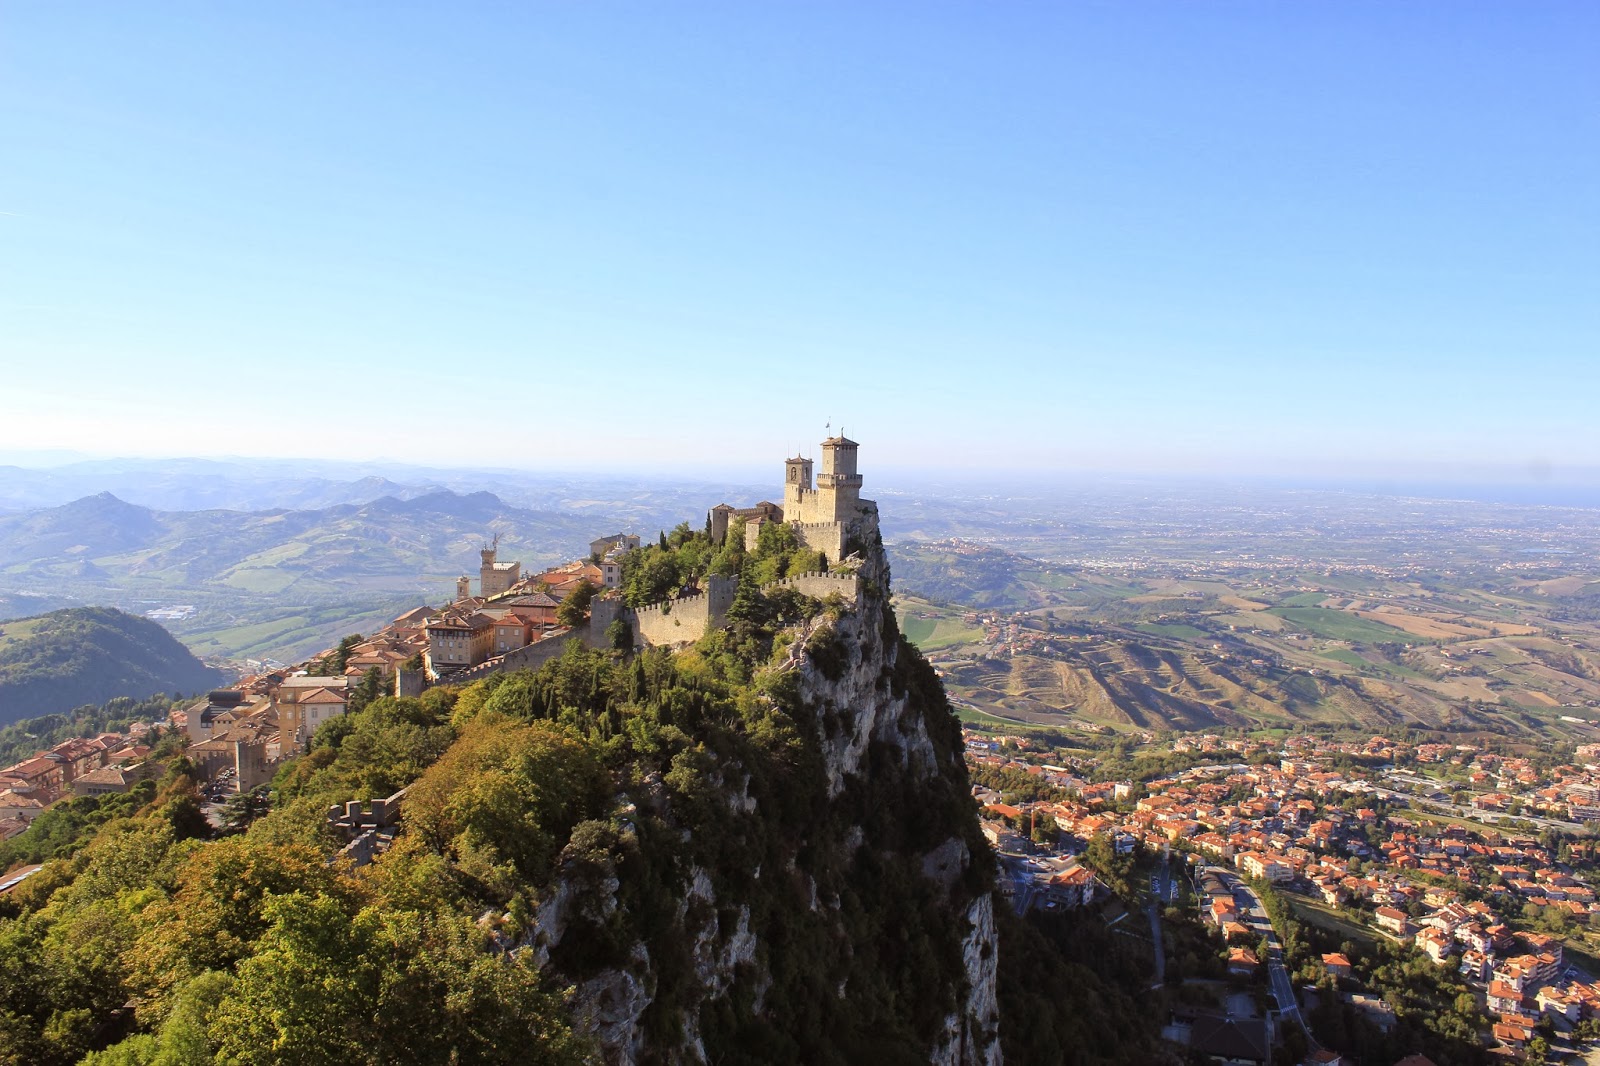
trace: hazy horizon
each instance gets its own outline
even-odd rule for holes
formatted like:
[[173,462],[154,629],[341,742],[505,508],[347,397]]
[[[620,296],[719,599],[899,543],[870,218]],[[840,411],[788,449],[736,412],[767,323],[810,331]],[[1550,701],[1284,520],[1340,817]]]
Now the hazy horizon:
[[[1013,495],[1031,492],[1077,491],[1098,486],[1178,487],[1219,492],[1268,490],[1340,492],[1380,496],[1455,499],[1521,505],[1600,508],[1600,468],[1562,471],[1465,466],[1424,468],[1360,467],[1342,469],[1256,470],[1089,469],[1084,467],[983,469],[954,467],[874,465],[871,447],[863,446],[863,467],[871,491],[930,495],[993,492]],[[494,477],[525,478],[531,482],[592,479],[596,484],[638,482],[666,487],[744,484],[758,491],[763,484],[776,491],[782,474],[779,455],[759,463],[625,465],[617,463],[562,467],[534,465],[484,464],[431,465],[397,460],[225,455],[149,456],[94,456],[68,453],[22,454],[0,450],[0,464],[44,475],[91,477],[99,470],[105,490],[114,494],[118,468],[158,468],[172,473],[207,467],[220,476],[231,470],[240,477],[247,471],[323,477],[335,481],[377,476],[403,483],[441,478],[458,482],[479,479],[481,488],[492,492]]]

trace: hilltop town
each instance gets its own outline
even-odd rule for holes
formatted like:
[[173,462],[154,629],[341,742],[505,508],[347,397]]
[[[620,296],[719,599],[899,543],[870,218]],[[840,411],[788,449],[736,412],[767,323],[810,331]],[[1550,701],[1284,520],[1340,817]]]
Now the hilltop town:
[[[875,504],[861,498],[854,443],[841,435],[824,442],[819,474],[804,456],[788,460],[784,503],[710,507],[702,531],[683,524],[649,541],[606,536],[581,558],[535,581],[487,544],[479,576],[442,607],[406,613],[372,637],[350,638],[294,670],[258,675],[173,709],[148,761],[161,773],[120,795],[60,797],[4,848],[38,856],[0,889],[8,973],[32,966],[50,997],[11,998],[5,1038],[29,1061],[66,1064],[103,1050],[125,1057],[170,1044],[191,996],[214,992],[196,1022],[230,1062],[270,1045],[297,1061],[347,1061],[350,1046],[381,1048],[383,1061],[413,1061],[420,1040],[439,1061],[734,1061],[775,1040],[789,1048],[783,1062],[858,1061],[864,1048],[954,1066],[997,1066],[1001,1060],[999,941],[991,868],[967,793],[958,730],[933,670],[897,630]],[[508,616],[529,630],[518,647],[459,640],[456,634],[495,633]],[[80,957],[111,960],[98,981],[65,979]],[[311,922],[333,933],[285,953]],[[138,922],[99,922],[108,900]],[[280,961],[316,984],[270,969]]]
[[[135,732],[68,741],[0,770],[0,841],[19,834],[40,813],[65,796],[121,794],[163,772],[139,741],[151,728],[175,730],[187,739],[182,751],[205,782],[214,810],[229,797],[264,788],[287,761],[305,752],[319,728],[384,694],[415,696],[436,684],[464,684],[497,673],[537,667],[562,654],[571,640],[596,649],[686,646],[723,624],[738,592],[738,577],[715,574],[655,588],[659,598],[624,588],[642,539],[634,533],[617,533],[593,539],[587,556],[526,575],[519,561],[500,559],[497,540],[481,548],[476,591],[471,576],[459,576],[449,603],[409,609],[372,634],[353,636],[304,663],[252,675],[172,710],[164,723],[144,724]],[[861,586],[855,574],[861,548],[877,536],[877,505],[861,498],[856,444],[841,434],[821,442],[821,471],[805,456],[785,460],[783,505],[763,501],[742,508],[721,502],[707,512],[705,527],[715,544],[734,539],[754,552],[765,530],[785,529],[812,553],[810,570],[787,572],[766,583],[814,596],[854,600]]]

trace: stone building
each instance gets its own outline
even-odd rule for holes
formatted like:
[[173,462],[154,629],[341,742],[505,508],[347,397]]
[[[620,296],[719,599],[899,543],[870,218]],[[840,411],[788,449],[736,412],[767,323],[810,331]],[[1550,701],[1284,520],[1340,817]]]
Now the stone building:
[[618,551],[623,554],[640,547],[640,538],[634,534],[617,533],[609,536],[598,538],[590,542],[590,559],[596,561],[601,560],[614,551]]
[[497,560],[498,535],[491,545],[481,550],[480,585],[480,596],[486,600],[505,593],[520,580],[520,562],[502,562]]
[[754,547],[762,524],[779,521],[789,525],[808,547],[822,552],[831,565],[850,553],[852,541],[868,538],[877,528],[877,504],[860,496],[863,479],[857,466],[859,444],[841,435],[822,441],[822,471],[814,474],[813,460],[799,456],[785,461],[784,503],[781,507],[765,501],[751,508],[736,509],[724,503],[711,510],[709,518],[713,538],[719,541],[725,537],[733,519],[743,518],[745,522],[746,547]]
[[322,723],[346,713],[351,679],[343,676],[325,677],[310,675],[297,675],[285,679],[275,693],[277,719],[284,747],[300,751]]
[[495,637],[493,617],[479,612],[451,610],[425,627],[429,642],[426,657],[430,673],[436,676],[448,671],[478,664],[491,656]]

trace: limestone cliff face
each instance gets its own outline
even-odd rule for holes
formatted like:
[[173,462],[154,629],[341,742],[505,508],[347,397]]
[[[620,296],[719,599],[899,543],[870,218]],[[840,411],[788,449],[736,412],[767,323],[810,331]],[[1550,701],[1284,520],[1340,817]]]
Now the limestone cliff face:
[[[575,1018],[615,1064],[786,1061],[922,1060],[947,1066],[999,1066],[1000,1054],[992,867],[968,794],[959,733],[935,674],[901,638],[888,600],[889,576],[881,547],[875,544],[857,561],[860,595],[799,628],[769,687],[804,733],[803,788],[777,793],[756,769],[707,757],[698,771],[726,820],[725,853],[762,855],[752,869],[730,869],[716,861],[672,861],[674,848],[703,857],[707,841],[646,828],[685,821],[659,781],[643,782],[624,798],[624,832],[651,838],[621,843],[658,857],[632,865],[664,878],[673,897],[650,921],[672,927],[653,952],[642,940],[620,948],[612,964],[575,980]],[[523,942],[563,976],[573,970],[562,961],[629,907],[627,859],[598,871],[564,859],[558,889],[545,898]],[[839,1046],[806,1047],[807,1030],[837,1031]]]
[[[825,625],[834,632],[821,643],[842,665],[813,654],[799,660],[803,704],[816,712],[830,797],[838,797],[850,781],[868,773],[868,753],[877,750],[898,763],[898,769],[914,784],[966,782],[959,741],[941,751],[929,729],[928,691],[896,691],[895,678],[903,648],[888,600],[889,572],[881,547],[872,548],[861,566],[862,590],[856,609]],[[959,879],[974,861],[972,838],[953,835],[918,857],[923,875],[940,883],[952,895],[951,903],[965,905],[961,940],[963,992],[959,1008],[947,1015],[939,1044],[930,1050],[930,1061],[949,1065],[976,1063],[998,1065],[1001,1061],[996,976],[997,944],[991,892],[983,891],[969,899],[954,895]],[[976,861],[991,862],[987,848],[980,848]],[[815,648],[818,633],[812,632],[806,644]],[[901,817],[918,817],[916,810],[903,810]]]

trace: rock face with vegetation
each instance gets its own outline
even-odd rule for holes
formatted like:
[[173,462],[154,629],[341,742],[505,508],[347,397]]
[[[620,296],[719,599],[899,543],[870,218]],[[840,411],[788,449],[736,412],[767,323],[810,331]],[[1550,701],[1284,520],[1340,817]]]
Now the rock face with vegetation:
[[[855,603],[808,604],[797,596],[765,608],[793,624],[773,634],[775,646],[746,692],[747,710],[774,744],[697,746],[673,757],[660,781],[647,775],[623,796],[617,847],[596,862],[563,864],[554,892],[525,938],[563,967],[570,940],[592,945],[594,929],[642,919],[621,895],[630,851],[659,841],[675,852],[666,937],[645,935],[617,945],[609,965],[566,970],[578,984],[579,1023],[600,1038],[609,1060],[748,1061],[861,1061],[869,1057],[945,1063],[998,1063],[994,925],[988,859],[968,799],[958,728],[932,671],[901,638],[886,599],[888,574],[879,549],[858,563],[863,592]],[[750,617],[738,617],[729,635],[713,637],[685,656],[692,672],[723,657],[753,629]]]
[[119,697],[143,698],[162,693],[190,694],[211,688],[223,681],[222,673],[202,663],[158,623],[110,608],[70,608],[39,616],[0,623],[0,725],[27,717],[58,713],[89,704],[102,704]]
[[[607,652],[577,646],[536,672],[495,675],[462,689],[438,688],[417,699],[382,698],[325,726],[274,782],[274,809],[241,832],[214,840],[193,816],[194,783],[180,757],[149,795],[118,808],[0,903],[0,1060],[91,1064],[225,1062],[999,1063],[1000,1055],[993,872],[969,794],[958,727],[934,672],[901,636],[888,602],[888,570],[876,543],[854,561],[862,592],[852,603],[742,582],[726,628],[681,651]],[[729,571],[769,579],[815,562],[781,532],[765,533],[751,555],[681,529],[633,565],[691,575]],[[409,784],[395,845],[362,868],[336,861],[328,805],[387,794]]]

